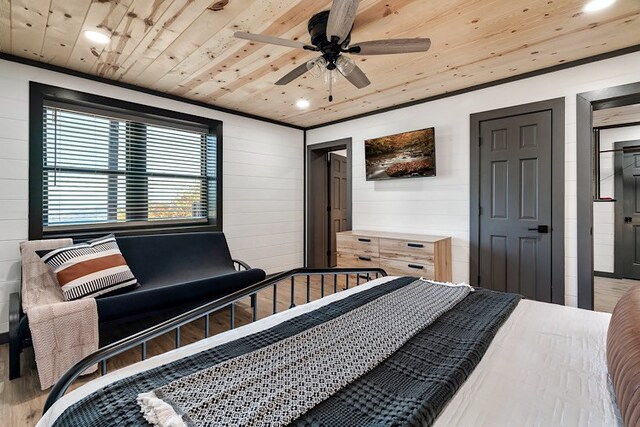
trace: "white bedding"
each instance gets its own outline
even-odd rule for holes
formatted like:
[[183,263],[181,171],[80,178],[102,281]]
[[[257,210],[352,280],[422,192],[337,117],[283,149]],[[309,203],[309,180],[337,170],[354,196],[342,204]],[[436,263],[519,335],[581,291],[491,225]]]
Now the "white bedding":
[[[500,330],[482,360],[436,421],[436,427],[453,426],[613,426],[622,425],[608,378],[605,353],[606,335],[610,315],[549,304],[522,300]],[[38,427],[50,426],[66,408],[99,388],[132,374],[150,369],[180,358],[273,326],[283,321],[395,278],[385,277],[280,313],[250,324],[151,358],[103,376],[69,393],[57,402],[38,422]]]
[[622,426],[606,364],[606,334],[611,315],[568,307],[526,300],[522,300],[499,331],[479,364],[435,422],[435,427],[456,426]]

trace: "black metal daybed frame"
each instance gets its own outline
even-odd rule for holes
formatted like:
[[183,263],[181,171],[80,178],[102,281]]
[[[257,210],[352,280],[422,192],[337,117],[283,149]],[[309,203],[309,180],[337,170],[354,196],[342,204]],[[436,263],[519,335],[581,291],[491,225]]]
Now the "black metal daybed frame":
[[[21,366],[20,355],[23,349],[32,346],[31,336],[28,330],[27,317],[22,309],[20,292],[10,293],[9,306],[9,379],[12,380],[21,377]],[[233,264],[236,271],[246,271],[252,269],[248,264],[240,260],[232,259]],[[179,343],[180,338],[178,332],[176,337]],[[254,303],[252,297],[252,304]]]
[[180,327],[198,319],[205,318],[205,340],[209,335],[209,314],[230,306],[230,330],[235,328],[235,302],[250,296],[252,300],[252,322],[258,321],[257,314],[258,300],[255,295],[260,291],[273,286],[273,300],[272,304],[273,314],[277,313],[277,284],[290,278],[291,292],[290,296],[291,308],[295,307],[295,292],[296,284],[295,277],[306,276],[306,302],[311,302],[311,284],[310,280],[312,276],[321,276],[321,297],[324,297],[325,283],[325,276],[333,276],[333,293],[338,292],[338,276],[344,275],[346,279],[346,289],[349,289],[349,275],[356,275],[356,286],[360,284],[361,277],[367,281],[376,278],[387,276],[386,271],[380,268],[344,268],[322,269],[298,268],[272,276],[263,281],[233,293],[191,310],[159,324],[99,349],[77,363],[59,379],[50,392],[44,405],[43,414],[58,400],[64,395],[72,383],[87,369],[99,362],[102,375],[106,374],[106,361],[110,358],[138,346],[141,346],[141,360],[146,360],[146,341],[175,330],[175,348],[180,347]]

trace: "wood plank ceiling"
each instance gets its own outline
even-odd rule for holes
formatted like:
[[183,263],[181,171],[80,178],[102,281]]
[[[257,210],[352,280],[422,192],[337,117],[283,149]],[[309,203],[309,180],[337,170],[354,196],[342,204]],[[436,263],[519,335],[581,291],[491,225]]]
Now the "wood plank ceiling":
[[593,127],[608,126],[612,126],[626,124],[640,124],[640,104],[634,104],[626,106],[597,110],[593,112]]
[[[352,42],[387,38],[427,36],[432,39],[432,49],[426,53],[355,58],[373,83],[359,91],[342,78],[334,87],[334,103],[327,102],[327,88],[323,80],[306,75],[285,87],[275,86],[274,82],[297,65],[314,57],[314,52],[259,44],[233,38],[233,32],[242,30],[308,42],[307,21],[310,16],[331,6],[328,0],[0,0],[0,51],[71,69],[301,126],[310,126],[472,86],[627,47],[640,44],[640,2],[636,0],[619,0],[610,8],[594,13],[583,13],[584,0],[362,0],[352,35]],[[83,35],[84,30],[98,30],[112,34],[111,42],[104,47],[92,42]],[[307,98],[312,106],[303,112],[294,106],[298,98]]]

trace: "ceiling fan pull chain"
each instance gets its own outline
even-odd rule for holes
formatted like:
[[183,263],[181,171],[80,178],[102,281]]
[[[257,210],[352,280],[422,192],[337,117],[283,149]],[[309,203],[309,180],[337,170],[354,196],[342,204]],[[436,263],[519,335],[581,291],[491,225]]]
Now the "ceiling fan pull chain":
[[329,102],[331,102],[333,101],[332,88],[333,74],[332,76],[333,70],[327,70],[329,74],[329,99],[328,97]]

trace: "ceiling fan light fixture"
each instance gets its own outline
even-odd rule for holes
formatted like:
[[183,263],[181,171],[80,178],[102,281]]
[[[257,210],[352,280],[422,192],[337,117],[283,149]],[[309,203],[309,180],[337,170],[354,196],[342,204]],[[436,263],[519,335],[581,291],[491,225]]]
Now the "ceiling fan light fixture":
[[296,101],[296,104],[295,104],[298,109],[305,109],[309,108],[310,104],[310,101],[306,99],[302,98]]
[[591,0],[584,6],[583,11],[586,12],[594,12],[602,10],[608,7],[609,7],[615,3],[615,0]]
[[325,84],[331,85],[337,82],[338,78],[338,73],[334,70],[325,69],[324,74],[324,78]]
[[110,42],[111,39],[109,35],[103,33],[103,32],[89,30],[85,31],[84,32],[85,37],[89,39],[89,40],[99,44],[104,45]]
[[320,77],[323,73],[327,64],[326,60],[321,57],[312,59],[307,62],[307,68],[309,72],[312,77],[316,78]]
[[351,59],[345,56],[340,56],[336,61],[336,66],[341,73],[345,76],[347,76],[352,73],[356,66],[355,62]]

